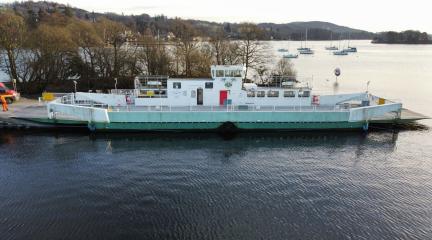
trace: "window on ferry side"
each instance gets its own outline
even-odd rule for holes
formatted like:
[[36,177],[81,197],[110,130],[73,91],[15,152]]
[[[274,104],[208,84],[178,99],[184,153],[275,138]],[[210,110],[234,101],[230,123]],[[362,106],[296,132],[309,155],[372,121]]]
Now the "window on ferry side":
[[269,90],[267,94],[267,97],[279,97],[279,91]]
[[224,77],[224,70],[216,70],[216,77]]
[[255,91],[248,91],[247,93],[247,97],[255,97],[256,93],[255,95]]
[[208,89],[212,89],[213,87],[213,82],[206,82],[205,84],[205,88]]
[[302,91],[304,92],[299,92],[299,97],[306,97],[304,98],[309,97],[310,97],[310,91]]
[[265,97],[265,91],[257,91],[257,97]]
[[294,91],[284,91],[284,97],[295,97],[296,96],[296,92]]
[[181,89],[181,82],[173,82],[173,88],[176,89]]

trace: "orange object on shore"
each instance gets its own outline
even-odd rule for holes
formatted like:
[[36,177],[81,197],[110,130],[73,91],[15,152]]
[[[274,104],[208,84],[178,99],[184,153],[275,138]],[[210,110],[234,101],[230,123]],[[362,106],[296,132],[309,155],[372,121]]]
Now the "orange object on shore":
[[8,105],[6,100],[4,96],[0,96],[1,104],[2,104],[3,112],[9,111],[8,110]]

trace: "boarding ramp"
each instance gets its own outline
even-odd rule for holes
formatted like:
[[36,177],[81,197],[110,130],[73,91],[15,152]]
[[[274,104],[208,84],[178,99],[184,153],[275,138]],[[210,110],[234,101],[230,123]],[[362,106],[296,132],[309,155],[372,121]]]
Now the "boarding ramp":
[[[57,114],[62,114],[75,117],[75,119],[89,122],[90,123],[95,122],[106,123],[110,122],[107,108],[94,106],[101,103],[88,102],[82,105],[77,105],[76,99],[68,99],[65,95],[65,97],[57,99],[47,104],[48,118],[51,119],[55,119],[57,116]],[[68,103],[69,100],[72,103]],[[81,99],[80,101],[85,101]]]
[[387,104],[371,106],[359,107],[355,108],[351,108],[350,111],[349,121],[352,122],[367,121],[371,121],[372,119],[384,116],[389,113],[394,113],[394,119],[396,119],[400,118],[400,114],[402,110],[402,104],[400,103],[391,103]]

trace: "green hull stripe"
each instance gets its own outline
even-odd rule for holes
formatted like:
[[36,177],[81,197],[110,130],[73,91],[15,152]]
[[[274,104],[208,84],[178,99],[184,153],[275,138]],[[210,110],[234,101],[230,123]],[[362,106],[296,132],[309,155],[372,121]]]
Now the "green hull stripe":
[[110,122],[133,123],[171,123],[212,122],[220,123],[227,122],[291,122],[347,122],[349,118],[349,112],[257,112],[226,112],[220,111],[222,112],[108,112]]

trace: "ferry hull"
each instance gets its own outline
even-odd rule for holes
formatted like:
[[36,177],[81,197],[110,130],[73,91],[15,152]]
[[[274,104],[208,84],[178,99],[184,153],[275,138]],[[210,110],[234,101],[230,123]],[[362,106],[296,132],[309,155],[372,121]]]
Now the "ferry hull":
[[95,123],[88,127],[92,130],[97,131],[188,131],[194,132],[197,131],[207,131],[211,132],[216,131],[281,131],[298,131],[321,130],[335,130],[362,129],[365,125],[365,123],[359,122],[354,123],[348,122],[328,122],[324,123],[300,122],[302,123],[290,122],[282,123],[276,122],[262,123],[242,122],[232,123],[234,122],[218,123],[207,123],[192,122],[188,123]]
[[288,130],[292,131],[299,130],[321,130],[344,129],[361,129],[365,126],[365,122],[348,122],[349,114],[346,112],[109,112],[110,123],[92,123],[88,125],[90,129],[96,131],[243,131],[266,130]]

